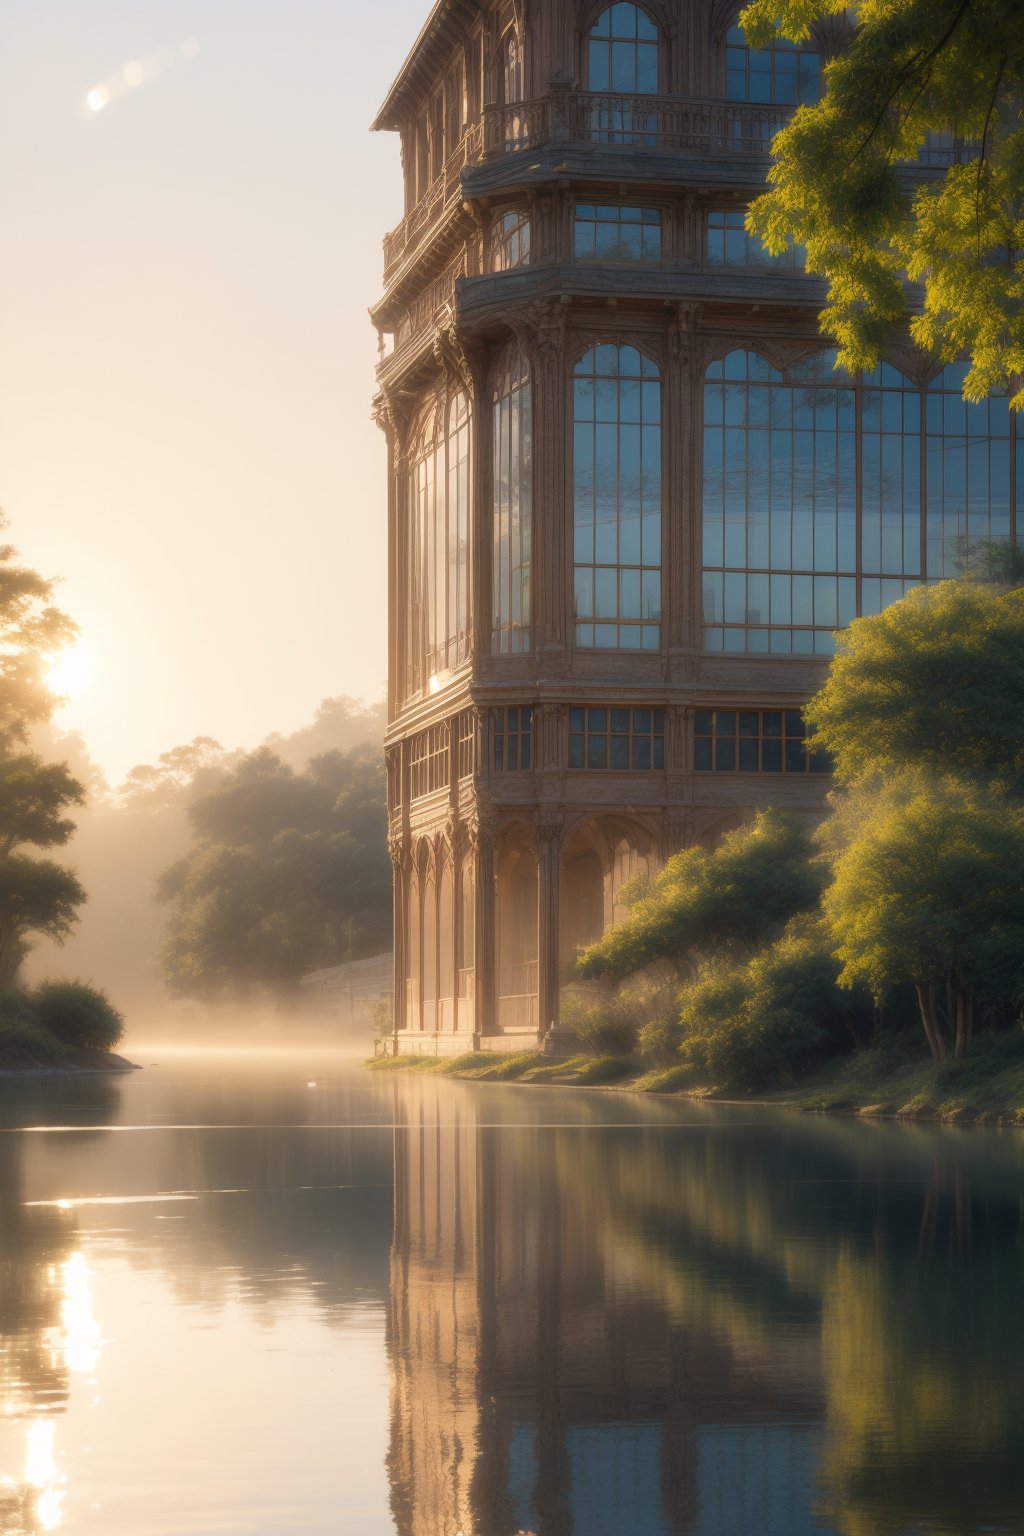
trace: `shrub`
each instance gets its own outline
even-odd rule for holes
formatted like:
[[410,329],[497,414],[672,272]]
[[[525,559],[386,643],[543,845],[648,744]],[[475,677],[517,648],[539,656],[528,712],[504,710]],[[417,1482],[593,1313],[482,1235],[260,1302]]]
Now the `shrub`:
[[57,1065],[62,1065],[67,1057],[60,1043],[43,1027],[25,994],[12,989],[0,991],[0,1066],[5,1069]]
[[793,919],[779,940],[743,963],[712,962],[702,968],[695,983],[682,992],[677,1026],[682,1035],[679,1051],[683,1061],[710,1082],[742,1089],[789,1083],[797,1075],[848,1049],[866,1035],[870,1025],[870,1003],[866,994],[841,991],[837,984],[839,967],[820,921],[803,916]]
[[110,1051],[123,1036],[124,1017],[111,1003],[104,992],[87,984],[75,981],[42,983],[28,995],[28,1003],[38,1022],[58,1040],[70,1046]]
[[0,989],[0,1033],[15,1028],[38,1026],[38,1018],[30,1000],[26,994],[13,988]]
[[560,1006],[561,1021],[569,1027],[589,1050],[600,1056],[626,1057],[636,1050],[641,1027],[644,1022],[641,1001],[635,992],[601,995],[570,992],[563,995]]

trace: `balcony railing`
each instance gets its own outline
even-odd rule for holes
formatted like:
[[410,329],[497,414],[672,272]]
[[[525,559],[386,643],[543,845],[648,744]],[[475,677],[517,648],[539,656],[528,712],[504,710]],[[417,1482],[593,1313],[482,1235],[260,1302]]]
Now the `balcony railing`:
[[437,316],[445,307],[454,305],[456,284],[459,278],[466,275],[466,258],[463,252],[443,273],[418,294],[415,299],[401,315],[395,327],[394,340],[396,348],[404,344],[422,331],[429,329]]
[[774,135],[789,120],[790,109],[772,105],[766,106],[676,97],[633,96],[603,93],[576,93],[570,103],[570,141],[583,144],[633,146],[708,154],[767,153]]
[[440,211],[461,189],[461,175],[464,167],[481,159],[481,128],[477,125],[467,131],[445,163],[440,173],[416,205],[394,230],[384,237],[384,262],[386,271],[390,271],[408,248],[416,243],[423,230],[430,225]]
[[[402,255],[417,243],[442,209],[460,195],[462,172],[468,166],[512,153],[535,150],[545,145],[646,148],[687,153],[703,157],[768,156],[773,136],[788,122],[793,109],[781,106],[675,96],[632,95],[578,91],[554,82],[545,96],[512,104],[485,106],[480,122],[465,135],[421,200],[384,240],[385,273],[389,274]],[[945,167],[964,158],[964,142],[949,135],[932,135],[917,159],[920,166]]]

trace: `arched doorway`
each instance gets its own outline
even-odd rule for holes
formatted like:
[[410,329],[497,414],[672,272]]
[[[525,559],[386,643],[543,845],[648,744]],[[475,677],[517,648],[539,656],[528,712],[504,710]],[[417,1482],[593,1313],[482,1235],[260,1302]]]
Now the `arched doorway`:
[[563,985],[576,984],[575,966],[579,955],[612,925],[624,917],[627,911],[621,900],[622,889],[635,878],[654,874],[661,863],[654,835],[638,823],[620,817],[597,817],[578,826],[567,840],[562,856],[560,880],[560,975]]
[[497,1020],[500,1031],[536,1030],[538,1022],[538,862],[534,838],[524,826],[516,825],[503,833],[498,846],[496,862],[496,902]]

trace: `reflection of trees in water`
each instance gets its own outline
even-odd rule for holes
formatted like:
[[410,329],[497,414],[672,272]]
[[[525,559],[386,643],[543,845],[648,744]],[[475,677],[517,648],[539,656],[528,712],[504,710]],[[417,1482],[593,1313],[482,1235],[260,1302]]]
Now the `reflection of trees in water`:
[[[817,1518],[841,1536],[899,1536],[924,1529],[946,1535],[1017,1530],[1024,1501],[1024,1382],[1019,1378],[1021,1249],[1018,1141],[1010,1136],[782,1116],[737,1122],[651,1105],[650,1127],[596,1130],[598,1120],[629,1119],[602,1096],[572,1107],[580,1129],[478,1128],[482,1096],[442,1100],[427,1080],[404,1092],[410,1128],[396,1138],[396,1225],[389,1347],[393,1366],[391,1470],[396,1522],[404,1536],[464,1531],[509,1536],[522,1525],[547,1536],[582,1532],[589,1513],[580,1467],[623,1458],[644,1472],[644,1510],[654,1529],[690,1533],[711,1518],[704,1507],[713,1474],[740,1510],[760,1486],[741,1449],[758,1441],[789,1504],[766,1530],[772,1536]],[[540,1119],[522,1095],[508,1094],[509,1121]],[[596,1529],[611,1530],[618,1513],[606,1504]]]
[[800,1368],[820,1380],[825,1402],[824,1514],[844,1536],[888,1536],[918,1528],[961,1533],[1015,1529],[1024,1500],[1024,1385],[1014,1359],[1020,1343],[1021,1222],[1017,1144],[1004,1138],[856,1124],[795,1125],[774,1121],[762,1132],[722,1132],[704,1138],[625,1142],[611,1158],[593,1143],[559,1146],[559,1175],[583,1192],[588,1212],[629,1256],[640,1283],[685,1322],[712,1324],[742,1356],[779,1361],[781,1378]]
[[160,1107],[179,1124],[203,1128],[149,1132],[143,1144],[152,1160],[147,1187],[164,1191],[220,1191],[168,1210],[179,1219],[160,1223],[152,1241],[130,1245],[126,1257],[136,1267],[159,1270],[179,1301],[214,1310],[239,1301],[268,1322],[277,1308],[304,1298],[339,1320],[353,1307],[385,1302],[392,1221],[392,1132],[387,1124],[378,1130],[351,1130],[345,1121],[366,1125],[375,1117],[367,1111],[368,1095],[326,1078],[312,1091],[301,1068],[286,1078],[278,1067],[264,1071],[217,1070],[174,1083],[174,1098],[162,1093]]

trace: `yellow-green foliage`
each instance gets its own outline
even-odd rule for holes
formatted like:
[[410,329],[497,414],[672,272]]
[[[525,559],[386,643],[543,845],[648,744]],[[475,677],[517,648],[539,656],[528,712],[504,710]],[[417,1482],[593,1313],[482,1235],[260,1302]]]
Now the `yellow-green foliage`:
[[677,1025],[680,1037],[679,1056],[697,1078],[720,1085],[746,1088],[788,1082],[802,1072],[864,1039],[870,1024],[871,1010],[867,993],[842,994],[837,986],[838,967],[829,937],[816,917],[803,915],[793,919],[779,939],[744,962],[712,961],[703,966],[693,984],[683,989]]
[[[924,310],[910,319],[911,334],[922,347],[949,362],[966,352],[972,359],[964,394],[975,401],[999,386],[1017,390],[1013,405],[1024,409],[1020,377],[1024,370],[1024,132],[1019,111],[1024,82],[1020,0],[836,0],[753,0],[740,17],[750,43],[766,47],[776,34],[805,42],[815,22],[847,13],[854,27],[849,43],[827,67],[822,101],[800,108],[775,140],[769,192],[752,203],[747,224],[777,254],[793,239],[807,247],[807,267],[829,283],[821,330],[839,342],[839,363],[852,370],[876,367],[895,326],[908,316],[903,274],[924,285]],[[933,133],[947,133],[966,143],[961,163],[936,172],[914,171],[909,164]]]
[[974,987],[982,997],[1019,996],[1024,976],[1024,809],[998,792],[959,776],[930,777],[910,768],[891,779],[885,789],[858,797],[846,810],[847,841],[836,851],[832,882],[823,899],[823,908],[842,966],[843,985],[863,984],[876,996],[889,983],[944,984]]
[[601,1055],[625,1057],[636,1051],[642,1036],[648,1035],[657,1024],[669,1018],[674,1010],[673,989],[640,980],[624,986],[618,992],[563,992],[560,1005],[560,1022],[572,1029],[579,1039],[592,1050]]
[[715,850],[695,846],[673,856],[653,879],[630,892],[628,915],[585,952],[577,965],[581,976],[618,979],[659,963],[676,975],[686,974],[702,958],[724,951],[746,952],[780,930],[791,915],[815,905],[821,888],[821,872],[811,863],[808,833],[801,824],[775,810],[758,812],[751,823],[728,834]]
[[1024,593],[961,580],[918,589],[876,616],[857,620],[838,637],[838,650],[825,683],[804,712],[820,743],[832,754],[837,781],[849,786],[912,764],[1000,779],[1017,788],[1024,786]]

